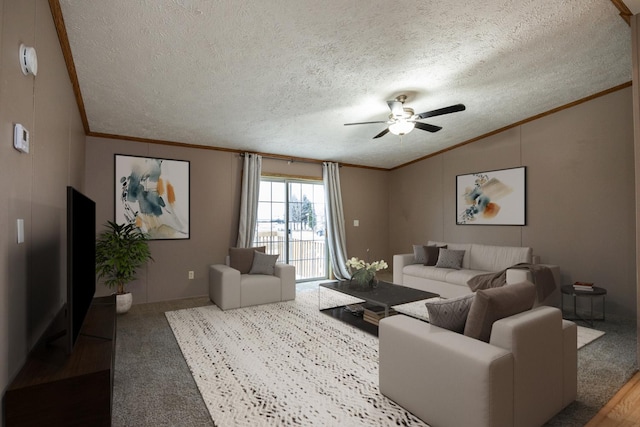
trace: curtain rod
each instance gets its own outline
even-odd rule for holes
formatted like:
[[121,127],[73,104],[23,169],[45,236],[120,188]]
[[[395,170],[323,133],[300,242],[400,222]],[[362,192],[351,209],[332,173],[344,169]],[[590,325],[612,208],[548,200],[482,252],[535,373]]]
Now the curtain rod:
[[[274,160],[287,161],[289,165],[295,162],[300,163],[322,164],[326,162],[321,160],[303,158],[282,156],[265,154],[259,153],[239,153],[239,157],[244,157],[248,154],[250,156],[254,154],[262,156],[262,157]],[[339,167],[343,165],[338,162],[334,163],[338,163]]]

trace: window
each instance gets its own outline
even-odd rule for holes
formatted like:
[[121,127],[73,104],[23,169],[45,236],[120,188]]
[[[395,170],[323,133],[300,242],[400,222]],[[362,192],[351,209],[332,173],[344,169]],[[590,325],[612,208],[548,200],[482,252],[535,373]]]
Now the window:
[[289,179],[264,178],[261,180],[256,231],[253,244],[257,246],[266,246],[267,253],[280,254],[279,261],[294,265],[296,269],[296,279],[301,281],[327,278],[327,257],[324,186],[321,182]]

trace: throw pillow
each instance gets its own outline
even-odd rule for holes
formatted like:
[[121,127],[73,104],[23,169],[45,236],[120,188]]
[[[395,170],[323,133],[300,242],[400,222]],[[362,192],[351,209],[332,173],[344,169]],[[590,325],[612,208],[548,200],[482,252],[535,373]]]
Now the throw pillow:
[[418,264],[423,264],[427,261],[425,250],[425,246],[421,245],[413,245],[414,261],[414,263]]
[[259,274],[274,275],[274,267],[279,256],[279,254],[266,254],[261,252],[255,251],[252,265],[249,274]]
[[230,267],[240,271],[241,274],[248,274],[251,268],[253,261],[254,256],[254,252],[257,251],[264,253],[266,249],[265,245],[260,247],[242,248],[234,248],[236,247],[229,248]]
[[484,341],[489,342],[493,323],[500,319],[531,309],[534,303],[536,295],[535,285],[530,282],[526,281],[521,283],[506,285],[502,287],[486,289],[477,291],[469,312],[464,330],[464,335]]
[[442,246],[438,246],[432,245],[434,246],[427,245],[429,246],[424,246],[425,253],[426,257],[426,261],[424,263],[425,266],[435,266],[437,262],[439,254],[439,249],[441,248],[446,249],[447,245]]
[[458,270],[462,268],[462,263],[465,252],[464,250],[452,250],[448,249],[440,248],[438,258],[435,267],[440,268],[445,268],[458,269]]
[[428,299],[425,303],[429,316],[429,323],[439,327],[459,333],[463,332],[469,311],[475,296],[472,292],[471,294],[453,298],[439,300],[435,299],[432,301]]

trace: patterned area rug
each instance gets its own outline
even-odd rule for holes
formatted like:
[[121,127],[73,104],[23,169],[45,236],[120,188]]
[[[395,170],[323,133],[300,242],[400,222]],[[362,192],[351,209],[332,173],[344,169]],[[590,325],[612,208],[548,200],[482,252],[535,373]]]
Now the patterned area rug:
[[318,312],[318,292],[300,292],[294,301],[237,309],[224,312],[213,306],[168,312],[166,316],[215,424],[221,426],[303,425],[386,426],[391,425],[426,426],[423,422],[379,393],[378,386],[378,339],[373,336]]
[[578,344],[577,348],[579,349],[601,337],[605,335],[605,332],[581,326],[577,326],[578,330],[577,338]]
[[[214,305],[165,313],[170,325],[213,420],[218,426],[307,425],[385,426],[390,425],[427,426],[423,422],[379,393],[378,388],[378,338],[318,312],[319,299],[316,291],[299,292],[295,301],[244,308],[223,312]],[[604,332],[578,326],[578,349],[602,336]],[[397,311],[416,317],[426,317],[424,301],[395,306]],[[350,299],[333,303],[354,303]]]

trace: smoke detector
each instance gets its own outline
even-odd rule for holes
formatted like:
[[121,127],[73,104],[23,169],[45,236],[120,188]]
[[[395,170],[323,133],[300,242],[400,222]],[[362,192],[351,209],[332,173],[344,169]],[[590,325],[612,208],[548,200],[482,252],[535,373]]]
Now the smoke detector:
[[37,57],[36,53],[35,48],[31,47],[21,44],[19,49],[20,61],[20,65],[23,73],[26,77],[30,74],[37,76]]

